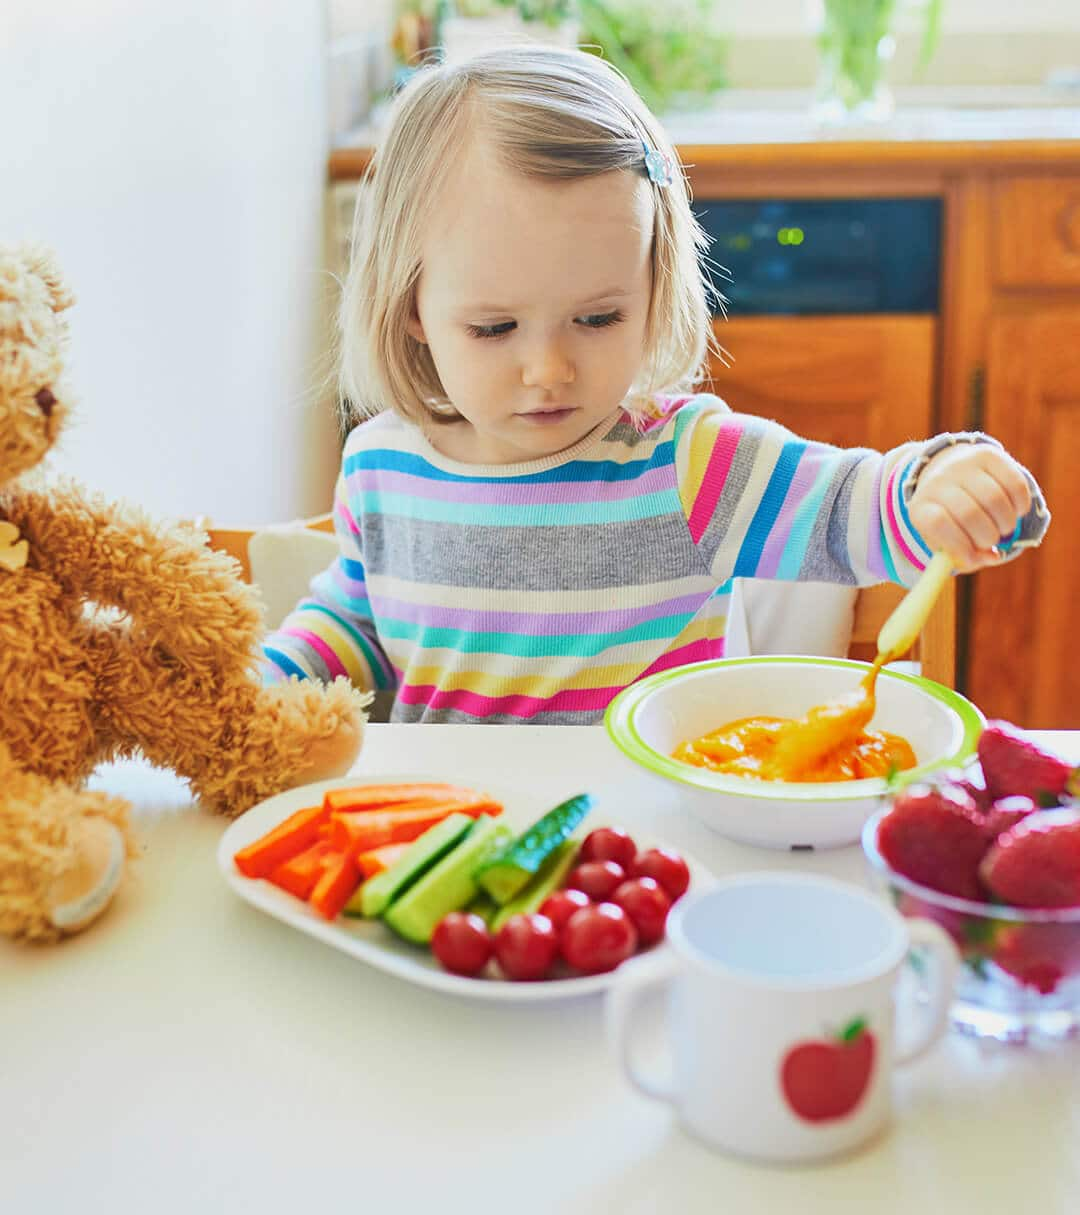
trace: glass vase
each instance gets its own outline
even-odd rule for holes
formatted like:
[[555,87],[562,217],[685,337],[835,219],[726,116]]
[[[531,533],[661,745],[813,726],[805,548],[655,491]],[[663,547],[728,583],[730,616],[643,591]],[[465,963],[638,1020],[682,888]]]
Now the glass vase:
[[897,0],[815,0],[812,10],[818,53],[818,72],[813,113],[817,122],[828,125],[883,122],[894,113],[894,97],[885,76],[895,51],[895,40],[891,32]]

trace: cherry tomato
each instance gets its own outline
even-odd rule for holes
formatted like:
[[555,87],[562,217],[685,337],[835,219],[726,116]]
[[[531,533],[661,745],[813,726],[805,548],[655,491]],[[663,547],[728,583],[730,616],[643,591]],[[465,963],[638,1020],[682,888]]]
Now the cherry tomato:
[[571,915],[582,908],[590,906],[591,900],[585,892],[579,889],[571,888],[557,891],[550,895],[539,908],[539,913],[546,916],[552,921],[557,933],[561,933]]
[[591,899],[597,902],[606,901],[626,877],[626,873],[620,865],[613,861],[589,861],[575,867],[568,876],[566,882],[567,887],[583,891]]
[[628,872],[637,850],[634,840],[623,830],[615,828],[597,828],[584,838],[580,851],[580,862],[612,860]]
[[647,945],[655,943],[664,937],[666,920],[672,901],[654,878],[642,877],[624,881],[614,892],[611,900],[625,911],[637,931],[640,942]]
[[551,920],[545,915],[535,913],[512,915],[501,927],[495,937],[494,950],[500,966],[509,979],[532,980],[543,978],[557,957],[559,946],[559,937]]
[[690,879],[689,870],[684,859],[675,852],[665,849],[654,848],[638,854],[632,864],[630,872],[632,877],[652,877],[674,902],[688,889]]
[[561,947],[566,961],[576,969],[588,973],[600,973],[612,970],[635,952],[638,939],[636,929],[625,911],[615,903],[605,902],[576,911],[567,922],[562,934]]
[[469,976],[479,973],[487,963],[493,953],[493,942],[485,921],[476,914],[461,912],[452,912],[444,916],[435,929],[431,943],[432,952],[447,971]]

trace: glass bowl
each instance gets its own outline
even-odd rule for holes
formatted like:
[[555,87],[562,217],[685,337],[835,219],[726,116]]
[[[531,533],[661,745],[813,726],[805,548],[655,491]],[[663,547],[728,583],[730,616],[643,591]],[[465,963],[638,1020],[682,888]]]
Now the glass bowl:
[[862,832],[862,846],[879,887],[904,916],[931,919],[947,931],[957,945],[962,959],[951,1017],[956,1030],[979,1037],[1020,1043],[1033,1038],[1059,1039],[1080,1035],[1080,907],[1036,910],[979,902],[945,894],[915,882],[892,869],[877,848],[878,825],[889,810],[887,806],[868,819]]

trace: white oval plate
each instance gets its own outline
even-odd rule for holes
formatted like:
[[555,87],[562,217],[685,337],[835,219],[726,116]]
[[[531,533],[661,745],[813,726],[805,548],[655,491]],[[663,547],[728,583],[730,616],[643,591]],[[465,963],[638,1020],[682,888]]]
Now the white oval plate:
[[[406,782],[445,781],[482,789],[504,804],[504,820],[521,831],[562,798],[546,803],[522,790],[501,790],[443,772],[436,776],[381,773],[326,781],[295,788],[258,803],[231,824],[218,843],[218,865],[228,885],[249,904],[296,929],[384,971],[418,985],[472,998],[524,1002],[583,996],[604,990],[629,966],[652,955],[654,950],[643,952],[613,971],[603,974],[526,982],[505,980],[491,967],[491,977],[468,978],[445,971],[429,950],[399,939],[384,923],[341,916],[333,922],[326,921],[306,903],[262,879],[248,879],[235,868],[234,855],[302,807],[319,803],[326,789]],[[702,864],[682,852],[690,871],[692,890],[716,880]],[[577,832],[582,837],[596,826],[613,825],[610,816],[600,817],[594,808]],[[665,847],[663,843],[634,832],[639,847]],[[564,798],[584,791],[568,788]]]

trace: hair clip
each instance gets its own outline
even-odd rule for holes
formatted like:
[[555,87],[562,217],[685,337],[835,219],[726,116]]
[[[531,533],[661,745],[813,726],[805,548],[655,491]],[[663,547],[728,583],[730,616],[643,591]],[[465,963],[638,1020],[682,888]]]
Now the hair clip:
[[651,148],[647,142],[643,140],[645,168],[650,181],[659,186],[665,188],[673,184],[674,178],[674,169],[671,158],[664,153],[657,149]]

